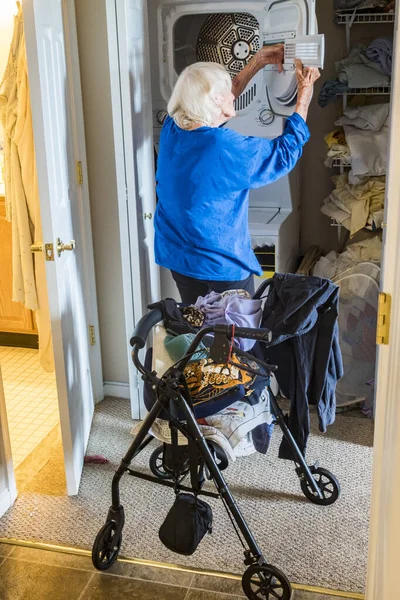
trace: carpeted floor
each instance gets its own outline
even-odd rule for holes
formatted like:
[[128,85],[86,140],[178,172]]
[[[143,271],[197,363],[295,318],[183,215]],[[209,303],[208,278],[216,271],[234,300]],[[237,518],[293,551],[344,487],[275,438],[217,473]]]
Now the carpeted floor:
[[[291,463],[276,459],[280,433],[277,429],[267,456],[256,454],[239,460],[224,473],[259,544],[268,560],[286,572],[292,582],[355,592],[364,592],[368,538],[368,521],[371,479],[373,422],[351,413],[338,416],[336,422],[325,435],[318,433],[316,418],[312,415],[313,433],[309,441],[308,462],[316,460],[337,475],[342,485],[342,497],[331,507],[319,507],[308,502],[302,494]],[[29,539],[85,548],[90,548],[97,531],[104,523],[110,502],[110,488],[113,471],[132,440],[129,402],[124,400],[108,398],[97,407],[87,454],[102,454],[110,460],[109,465],[85,465],[79,496],[70,498],[62,494],[62,453],[55,454],[53,459],[20,496],[13,507],[0,521],[0,537]],[[243,573],[241,548],[220,501],[211,499],[214,516],[214,534],[206,537],[193,557],[179,556],[167,550],[158,539],[158,529],[173,500],[173,490],[125,476],[121,490],[121,498],[127,514],[121,555],[222,571]],[[136,468],[147,469],[149,455],[155,447],[154,441],[134,463]]]

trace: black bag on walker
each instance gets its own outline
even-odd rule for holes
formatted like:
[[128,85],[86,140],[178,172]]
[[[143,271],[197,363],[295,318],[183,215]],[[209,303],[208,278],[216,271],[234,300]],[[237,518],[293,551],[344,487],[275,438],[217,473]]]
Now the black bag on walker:
[[192,494],[184,493],[178,493],[176,499],[159,530],[159,538],[164,545],[173,552],[185,555],[192,555],[207,532],[212,533],[212,511],[209,505]]

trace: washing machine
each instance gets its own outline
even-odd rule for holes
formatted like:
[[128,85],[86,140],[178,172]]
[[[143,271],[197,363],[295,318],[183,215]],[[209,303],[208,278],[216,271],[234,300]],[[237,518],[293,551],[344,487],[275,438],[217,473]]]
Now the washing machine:
[[[177,78],[185,67],[197,61],[218,62],[224,66],[233,79],[251,59],[263,44],[289,42],[299,36],[315,35],[317,31],[315,0],[217,1],[148,0],[148,21],[149,27],[154,144],[156,152],[168,101]],[[295,268],[299,250],[300,168],[296,167],[292,173],[265,187],[250,191],[249,222],[253,247],[263,269],[265,278],[271,276],[275,271],[290,272]],[[294,65],[285,65],[284,73],[278,73],[276,65],[268,65],[256,75],[236,101],[237,116],[229,121],[226,126],[242,134],[268,138],[274,138],[283,133],[285,118],[293,113],[297,98],[297,90]]]

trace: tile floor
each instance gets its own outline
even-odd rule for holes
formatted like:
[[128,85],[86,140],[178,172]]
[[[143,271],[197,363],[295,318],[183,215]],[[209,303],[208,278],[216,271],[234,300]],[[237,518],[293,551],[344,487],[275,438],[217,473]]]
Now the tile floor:
[[[135,600],[243,600],[244,596],[239,581],[203,575],[195,575],[185,572],[118,562],[106,573],[99,573],[93,568],[89,557],[64,554],[50,551],[0,544],[0,600],[23,600],[27,599],[42,600],[118,600],[124,599]],[[293,600],[346,600],[342,598],[294,590]]]
[[46,373],[39,365],[38,350],[0,346],[0,360],[7,410],[13,459],[15,469],[32,452],[37,445],[53,428],[59,420],[58,404],[55,377],[55,373]]

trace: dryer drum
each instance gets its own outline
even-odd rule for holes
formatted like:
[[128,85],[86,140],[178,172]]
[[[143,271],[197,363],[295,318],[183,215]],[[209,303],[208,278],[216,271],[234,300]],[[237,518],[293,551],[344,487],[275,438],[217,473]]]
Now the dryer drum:
[[209,16],[202,26],[198,38],[196,48],[197,61],[216,62],[224,66],[232,78],[240,72],[260,48],[260,34],[259,23],[255,17],[247,13],[217,13]]

